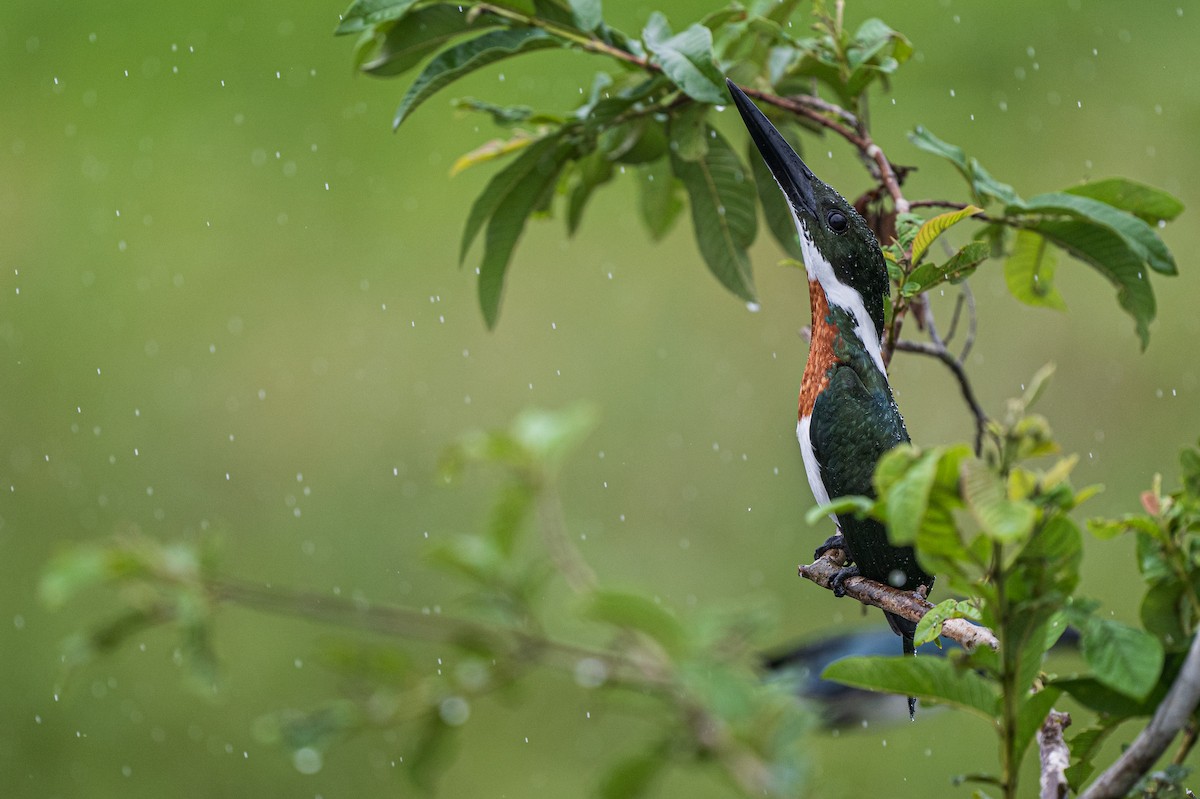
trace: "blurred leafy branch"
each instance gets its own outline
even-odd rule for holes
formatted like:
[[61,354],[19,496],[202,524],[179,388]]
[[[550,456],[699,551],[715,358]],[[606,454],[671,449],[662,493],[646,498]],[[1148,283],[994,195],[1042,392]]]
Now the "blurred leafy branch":
[[[652,728],[648,738],[609,765],[599,782],[598,795],[611,798],[639,796],[672,767],[716,770],[745,795],[794,797],[807,777],[802,742],[812,720],[784,681],[763,681],[759,651],[774,620],[760,608],[697,615],[685,621],[647,594],[614,589],[599,582],[570,541],[555,485],[562,462],[592,428],[596,414],[586,405],[554,413],[525,411],[508,430],[467,434],[447,452],[441,469],[449,481],[468,467],[483,464],[505,476],[489,520],[478,534],[464,535],[431,550],[431,565],[461,579],[467,587],[461,616],[263,585],[221,575],[214,553],[197,546],[163,543],[143,535],[69,549],[46,567],[40,586],[42,601],[54,608],[100,586],[117,592],[124,609],[116,619],[75,637],[66,646],[68,673],[157,626],[173,626],[182,638],[178,651],[199,686],[210,689],[218,674],[213,629],[219,607],[227,605],[332,624],[343,630],[370,631],[405,645],[342,641],[325,652],[324,666],[351,679],[361,688],[314,708],[284,710],[261,718],[254,731],[260,741],[284,746],[300,770],[315,770],[327,748],[350,736],[375,730],[398,729],[410,734],[402,759],[416,786],[430,790],[455,749],[456,734],[485,696],[511,698],[549,669],[570,675],[581,690],[615,693],[636,704],[639,729]],[[421,644],[435,645],[441,667],[433,674],[414,665],[407,653]],[[548,632],[548,623],[573,630],[567,638]]]
[[[841,0],[830,10],[822,0],[812,2],[811,35],[797,36],[800,0],[754,0],[730,3],[676,33],[664,15],[655,11],[636,35],[606,23],[599,0],[497,0],[493,2],[440,3],[427,0],[355,0],[342,16],[337,34],[358,34],[354,63],[367,74],[391,78],[421,68],[398,106],[393,125],[398,127],[425,101],[455,80],[499,61],[549,49],[582,51],[608,60],[583,101],[568,113],[537,112],[526,106],[501,106],[471,98],[457,101],[458,108],[485,113],[511,133],[459,157],[452,171],[503,158],[512,158],[488,183],[467,215],[459,256],[463,262],[481,231],[484,241],[478,284],[480,304],[488,326],[497,322],[506,272],[528,217],[563,213],[569,235],[576,233],[594,191],[628,170],[635,170],[641,220],[655,241],[671,230],[687,200],[698,250],[711,273],[732,293],[748,302],[756,299],[748,250],[757,236],[759,214],[785,254],[800,259],[796,232],[786,205],[758,158],[731,143],[715,126],[715,114],[728,100],[722,78],[729,75],[760,103],[800,153],[803,137],[833,135],[855,148],[873,184],[854,201],[884,244],[895,289],[884,354],[890,358],[906,315],[932,287],[965,281],[988,257],[1003,258],[1007,287],[1018,300],[1037,307],[1066,308],[1055,282],[1056,254],[1062,250],[1092,267],[1115,286],[1120,307],[1132,317],[1143,348],[1157,309],[1149,274],[1176,275],[1176,263],[1155,229],[1180,215],[1183,206],[1168,193],[1125,178],[1108,178],[1026,198],[990,174],[977,159],[917,124],[908,137],[915,148],[949,162],[965,181],[963,200],[907,199],[902,185],[911,168],[897,165],[870,136],[869,92],[884,88],[915,50],[907,37],[875,17],[848,28]],[[944,230],[970,217],[981,225],[967,244],[937,259],[929,247]],[[940,207],[952,209],[926,220],[912,209]]]

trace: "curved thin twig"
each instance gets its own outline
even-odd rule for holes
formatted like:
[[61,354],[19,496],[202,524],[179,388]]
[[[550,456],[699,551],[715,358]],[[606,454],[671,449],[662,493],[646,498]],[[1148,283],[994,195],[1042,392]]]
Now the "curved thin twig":
[[973,415],[975,424],[974,450],[977,457],[981,454],[984,434],[989,420],[977,399],[962,363],[949,352],[944,345],[906,340],[896,342],[896,350],[922,354],[936,358],[949,368],[958,382],[964,400]]
[[[861,576],[847,578],[842,584],[846,595],[866,605],[871,605],[915,622],[919,621],[934,605],[915,592],[907,591],[882,584]],[[962,619],[950,619],[943,624],[942,635],[957,642],[969,651],[981,645],[986,646],[994,650],[999,648],[999,641],[991,630]],[[811,564],[798,566],[798,575],[832,591],[834,579],[846,557],[841,550],[830,550]]]

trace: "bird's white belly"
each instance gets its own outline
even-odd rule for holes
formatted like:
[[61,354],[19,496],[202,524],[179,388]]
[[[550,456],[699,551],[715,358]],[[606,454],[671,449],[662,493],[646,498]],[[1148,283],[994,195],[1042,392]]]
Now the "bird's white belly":
[[[811,415],[801,416],[797,426],[797,434],[807,477],[813,495],[818,505],[826,504],[831,500],[828,492],[822,481],[820,465],[817,461],[812,445],[810,433]],[[837,518],[830,513],[830,519],[837,523]]]

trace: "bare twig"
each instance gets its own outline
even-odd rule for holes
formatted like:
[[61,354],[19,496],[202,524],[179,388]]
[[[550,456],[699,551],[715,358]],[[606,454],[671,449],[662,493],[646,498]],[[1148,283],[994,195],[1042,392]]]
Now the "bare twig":
[[1129,790],[1154,764],[1188,721],[1200,701],[1200,633],[1194,637],[1184,663],[1174,683],[1147,726],[1135,739],[1116,762],[1110,766],[1078,799],[1117,799],[1126,795]]
[[950,369],[958,382],[964,400],[974,417],[976,429],[974,443],[974,449],[977,456],[981,454],[983,438],[987,425],[988,419],[977,399],[963,366],[944,346],[908,340],[901,340],[896,343],[896,349],[903,351],[921,354],[937,358]]
[[[934,606],[915,592],[894,588],[860,576],[850,578],[844,581],[845,594],[864,604],[871,605],[915,622],[919,621]],[[967,650],[972,650],[981,645],[998,650],[999,643],[995,635],[987,628],[973,624],[963,619],[950,619],[943,624],[942,635],[959,643]],[[846,556],[839,550],[831,550],[811,564],[798,566],[799,575],[829,590],[833,590],[833,580]]]
[[1070,763],[1070,753],[1063,736],[1063,730],[1072,723],[1069,714],[1051,710],[1042,725],[1037,736],[1041,762],[1040,799],[1067,799],[1069,787],[1065,772]]

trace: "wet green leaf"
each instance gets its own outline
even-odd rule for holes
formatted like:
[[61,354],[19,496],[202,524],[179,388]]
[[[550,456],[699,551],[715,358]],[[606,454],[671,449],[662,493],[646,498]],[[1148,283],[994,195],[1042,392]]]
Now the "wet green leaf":
[[1017,204],[1006,207],[1006,213],[1017,216],[1036,215],[1045,217],[1066,216],[1102,227],[1116,234],[1141,262],[1149,265],[1151,269],[1167,275],[1177,274],[1177,268],[1173,257],[1153,228],[1138,217],[1095,199],[1074,194],[1057,192],[1039,195]]
[[947,620],[958,618],[964,618],[979,622],[981,618],[978,608],[970,602],[965,600],[956,600],[952,598],[940,602],[927,612],[918,623],[914,635],[914,645],[919,647],[926,643],[936,640],[941,633],[942,627]]
[[1084,657],[1098,681],[1115,691],[1136,700],[1143,699],[1155,686],[1163,666],[1164,650],[1158,639],[1146,632],[1112,620],[1092,618],[1083,628],[1082,648]]
[[355,0],[343,15],[340,23],[335,31],[336,36],[363,31],[368,27],[382,22],[393,21],[403,18],[418,0]]
[[672,166],[688,193],[696,241],[710,272],[734,294],[748,301],[756,299],[747,249],[757,234],[757,195],[747,169],[722,136],[718,134],[709,139],[708,154],[699,161],[688,162],[672,154]]
[[724,78],[713,59],[713,41],[711,29],[697,23],[677,35],[672,35],[668,21],[660,12],[653,12],[642,34],[642,40],[664,72],[683,92],[697,101],[714,104],[726,103],[729,99],[724,87]]
[[476,70],[506,58],[540,49],[564,47],[564,41],[538,28],[513,28],[488,32],[443,51],[428,64],[413,83],[399,105],[393,123],[393,127],[399,127],[415,108],[441,89],[458,79]]
[[671,171],[669,159],[663,158],[646,165],[639,170],[639,209],[643,223],[654,241],[660,241],[672,227],[684,205],[681,195],[681,185]]
[[589,32],[596,30],[603,21],[602,7],[601,0],[568,0],[576,26],[582,31]]
[[1032,228],[1075,257],[1091,265],[1116,287],[1119,305],[1133,318],[1143,350],[1148,344],[1150,323],[1156,315],[1156,304],[1145,264],[1121,236],[1106,227],[1075,219],[1065,220],[1043,220],[1033,224]]
[[1019,763],[1036,734],[1061,694],[1061,690],[1053,686],[1049,686],[1030,696],[1023,696],[1020,702],[1014,740],[1014,753]]
[[453,4],[436,4],[415,9],[390,25],[382,35],[382,40],[361,65],[360,70],[379,77],[396,76],[404,73],[418,65],[422,60],[460,36],[498,26],[501,22],[496,16],[484,14],[472,17],[461,6]]
[[612,163],[601,150],[597,150],[578,161],[577,178],[569,196],[567,219],[568,235],[573,236],[579,227],[583,212],[595,189],[611,180],[613,173]]
[[875,502],[870,497],[850,495],[837,498],[827,503],[811,508],[806,514],[806,524],[814,525],[819,523],[830,514],[837,515],[845,514],[866,515],[874,508]]
[[1184,210],[1183,204],[1175,197],[1164,191],[1126,178],[1114,177],[1089,182],[1065,189],[1066,193],[1092,198],[1132,214],[1152,225],[1156,224],[1160,221],[1172,221]]
[[464,230],[459,261],[464,259],[475,237],[486,221],[485,250],[479,277],[479,298],[488,327],[494,327],[498,314],[505,274],[512,251],[528,217],[553,187],[571,149],[559,136],[548,136],[526,147],[519,157],[493,177],[473,205]]
[[912,296],[926,291],[944,282],[958,283],[970,276],[980,264],[990,256],[990,245],[986,242],[977,241],[968,243],[943,264],[939,265],[923,263],[911,272],[902,289],[904,296]]
[[1054,282],[1056,266],[1055,252],[1044,237],[1027,230],[1019,230],[1016,235],[1013,250],[1005,262],[1004,271],[1008,289],[1015,298],[1029,305],[1047,307],[1059,310],[1066,310],[1066,306]]
[[947,658],[919,657],[850,657],[834,662],[825,669],[821,677],[855,687],[918,697],[959,707],[992,722],[998,711],[998,695],[994,686],[975,672],[958,667]]
[[888,531],[890,540],[897,544],[912,544],[916,538],[927,509],[930,495],[936,475],[941,450],[933,449],[922,453],[902,477],[890,486],[885,493],[889,526]]
[[693,162],[701,160],[707,155],[710,138],[707,117],[710,106],[702,104],[693,104],[671,115],[669,123],[669,148],[672,155],[684,161]]
[[1037,518],[1037,509],[1030,502],[1009,500],[1005,485],[998,474],[982,461],[972,458],[962,463],[962,494],[967,506],[985,534],[1002,544],[1016,543],[1028,537]]

